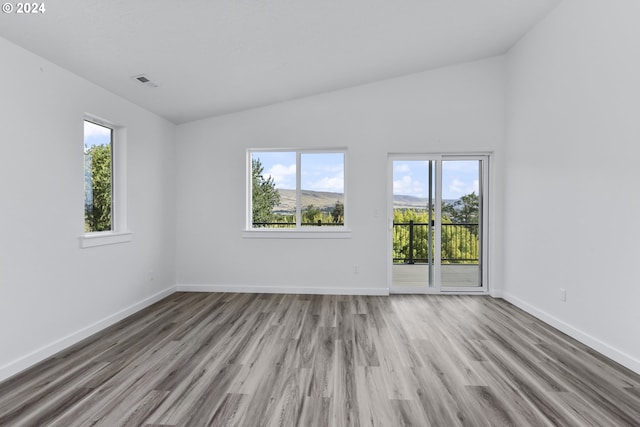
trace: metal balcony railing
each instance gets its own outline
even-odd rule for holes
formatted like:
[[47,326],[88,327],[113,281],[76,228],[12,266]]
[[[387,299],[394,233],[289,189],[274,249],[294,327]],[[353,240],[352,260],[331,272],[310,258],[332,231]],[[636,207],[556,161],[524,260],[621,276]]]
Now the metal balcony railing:
[[[433,253],[434,229],[427,223],[410,221],[406,223],[393,223],[393,262],[404,264],[429,263],[429,252]],[[459,223],[443,223],[441,238],[441,262],[445,264],[478,264],[480,259],[479,224]],[[296,223],[276,222],[256,222],[252,224],[254,228],[296,228]],[[325,222],[319,221],[311,223],[307,222],[301,226],[316,226],[320,227],[343,226],[345,223]],[[431,239],[429,235],[429,228],[431,228]],[[431,240],[431,251],[429,251],[429,244]]]
[[[408,264],[429,263],[429,253],[433,253],[435,235],[432,224],[410,221],[406,223],[393,223],[393,262]],[[479,240],[479,225],[464,223],[443,223],[441,238],[441,263],[475,264],[479,262],[480,249]],[[431,251],[429,251],[429,243],[431,239]],[[428,235],[431,228],[431,236]]]

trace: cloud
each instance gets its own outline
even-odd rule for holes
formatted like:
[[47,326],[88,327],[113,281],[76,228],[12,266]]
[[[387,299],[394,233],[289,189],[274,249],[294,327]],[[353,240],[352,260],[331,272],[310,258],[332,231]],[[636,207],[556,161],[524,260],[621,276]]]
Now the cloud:
[[90,137],[110,137],[110,129],[87,121],[84,121],[84,134],[85,138]]
[[322,191],[342,193],[344,192],[344,169],[343,165],[323,165],[322,167],[318,167],[307,169],[305,174],[303,169],[302,184],[302,189],[317,191]]
[[461,181],[455,178],[454,178],[450,185],[449,184],[448,190],[453,193],[457,193],[460,194],[464,192],[464,188],[465,184]]
[[111,129],[90,122],[84,121],[84,143],[85,149],[95,146],[100,146],[109,145],[111,142]]
[[403,175],[399,180],[394,180],[393,185],[393,190],[394,194],[399,195],[408,195],[418,197],[425,197],[424,191],[425,191],[424,185],[419,181],[414,181],[410,175]]
[[474,193],[479,194],[479,180],[477,179],[473,181],[472,185],[468,188],[467,193],[476,192]]
[[325,166],[315,168],[317,172],[336,173],[343,174],[344,169],[344,165],[342,164],[335,164],[331,165],[323,165]]
[[320,191],[335,192],[340,193],[344,192],[344,180],[343,176],[336,176],[334,177],[325,177],[309,185],[310,189],[316,191]]
[[274,180],[277,188],[295,188],[296,165],[292,164],[288,166],[280,164],[274,164],[266,173],[267,176],[271,176]]
[[410,172],[410,168],[408,164],[406,163],[400,163],[396,165],[394,163],[394,172],[397,173],[406,173]]
[[473,192],[479,195],[479,180],[474,180],[471,184],[467,184],[459,179],[454,178],[448,188],[449,192],[462,195],[469,194]]

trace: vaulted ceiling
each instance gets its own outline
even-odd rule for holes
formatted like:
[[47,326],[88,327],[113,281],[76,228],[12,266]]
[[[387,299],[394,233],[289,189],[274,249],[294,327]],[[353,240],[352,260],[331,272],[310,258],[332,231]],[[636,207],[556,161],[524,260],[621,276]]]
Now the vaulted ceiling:
[[[492,56],[504,53],[561,0],[325,0],[319,1],[265,0],[57,0],[45,3],[46,12],[35,15],[1,14],[0,21],[1,36],[175,123],[224,114]],[[145,86],[131,77],[144,73],[157,87]]]

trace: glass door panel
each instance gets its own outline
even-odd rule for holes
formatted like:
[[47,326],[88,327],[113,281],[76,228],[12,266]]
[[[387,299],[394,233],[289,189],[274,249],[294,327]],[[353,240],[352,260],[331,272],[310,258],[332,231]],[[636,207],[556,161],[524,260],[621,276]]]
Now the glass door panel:
[[441,264],[441,287],[445,290],[452,288],[463,291],[483,286],[482,279],[482,247],[481,243],[482,227],[482,160],[476,160],[459,159],[454,160],[443,160],[441,168],[442,175],[441,236],[440,260]]
[[434,223],[435,217],[435,160],[392,160],[393,192],[392,255],[393,259],[392,272],[392,285],[398,292],[407,292],[424,288],[432,288],[435,283],[434,265],[435,233]]

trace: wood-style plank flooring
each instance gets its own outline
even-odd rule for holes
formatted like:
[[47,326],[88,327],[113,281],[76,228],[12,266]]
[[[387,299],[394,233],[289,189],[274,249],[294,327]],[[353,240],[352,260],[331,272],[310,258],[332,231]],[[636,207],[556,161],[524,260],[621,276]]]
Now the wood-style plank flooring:
[[177,293],[0,384],[0,426],[10,426],[316,426],[640,426],[640,377],[503,301],[481,296],[398,296],[384,297]]

